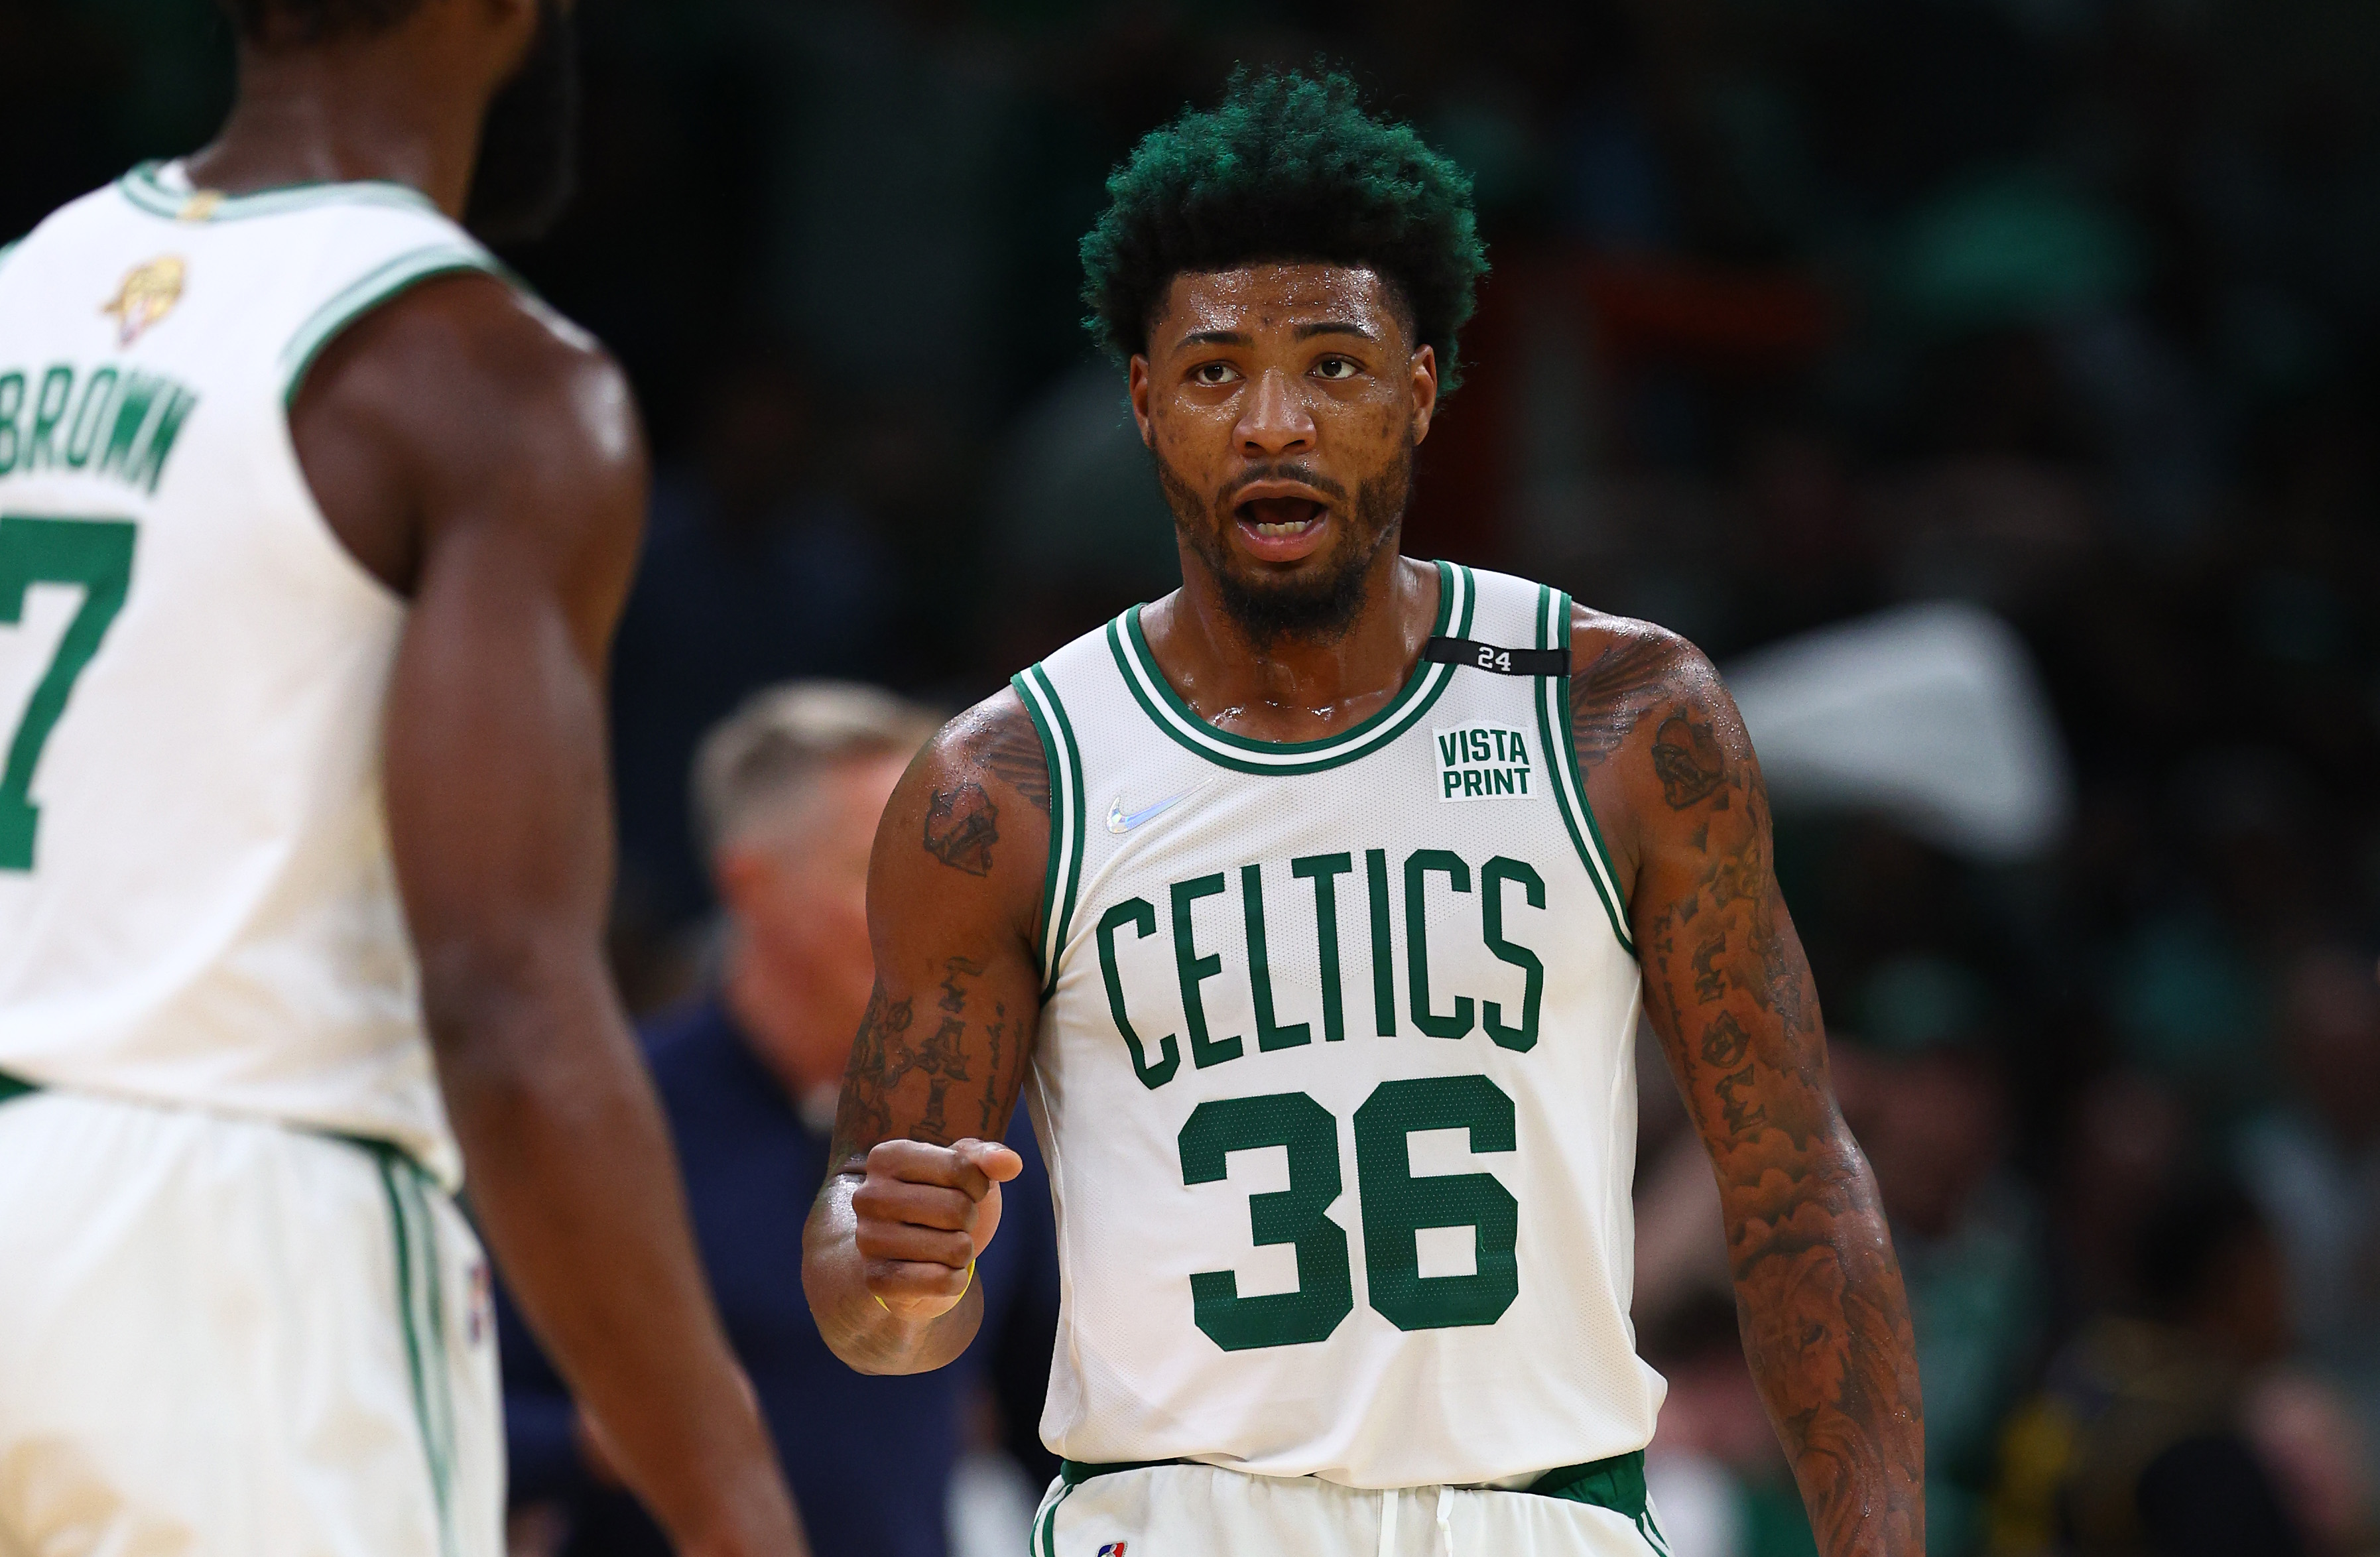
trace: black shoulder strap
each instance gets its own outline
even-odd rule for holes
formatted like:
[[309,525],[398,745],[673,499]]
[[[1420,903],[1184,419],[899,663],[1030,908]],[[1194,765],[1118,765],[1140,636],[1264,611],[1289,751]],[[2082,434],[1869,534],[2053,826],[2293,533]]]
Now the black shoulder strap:
[[1422,657],[1425,661],[1479,669],[1497,674],[1519,676],[1566,676],[1571,671],[1571,652],[1568,644],[1550,649],[1512,649],[1463,639],[1435,636],[1426,641]]

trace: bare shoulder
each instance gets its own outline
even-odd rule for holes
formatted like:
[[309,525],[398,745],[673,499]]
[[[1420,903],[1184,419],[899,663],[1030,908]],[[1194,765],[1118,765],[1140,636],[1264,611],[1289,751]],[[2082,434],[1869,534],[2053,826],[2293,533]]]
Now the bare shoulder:
[[1684,637],[1653,624],[1574,607],[1570,707],[1572,736],[1590,804],[1599,820],[1631,904],[1637,900],[1632,883],[1649,851],[1687,841],[1705,846],[1714,837],[1705,820],[1709,813],[1732,810],[1742,820],[1762,808],[1757,763],[1740,715],[1708,657]]
[[920,752],[903,777],[880,825],[871,870],[871,901],[882,930],[911,922],[950,924],[956,918],[1003,925],[1017,931],[1027,947],[1035,941],[1050,840],[1050,782],[1043,747],[1022,701],[1012,688],[1005,688],[952,719]]
[[310,485],[339,535],[370,569],[408,594],[426,542],[441,527],[486,521],[536,534],[565,553],[587,552],[618,566],[623,549],[632,562],[646,493],[647,459],[641,428],[625,374],[597,341],[537,299],[491,275],[465,273],[432,279],[402,294],[349,326],[317,359],[292,398],[290,427]]
[[953,773],[964,771],[979,782],[994,783],[1047,817],[1051,808],[1051,783],[1045,748],[1024,703],[1013,687],[1002,687],[998,693],[967,710],[947,724],[927,750]]
[[1710,739],[1729,744],[1742,737],[1741,722],[1714,666],[1703,651],[1682,636],[1654,624],[1574,606],[1572,623],[1572,665],[1570,698],[1572,731],[1581,764],[1590,769],[1607,761],[1635,739],[1658,738],[1670,721],[1710,725]]

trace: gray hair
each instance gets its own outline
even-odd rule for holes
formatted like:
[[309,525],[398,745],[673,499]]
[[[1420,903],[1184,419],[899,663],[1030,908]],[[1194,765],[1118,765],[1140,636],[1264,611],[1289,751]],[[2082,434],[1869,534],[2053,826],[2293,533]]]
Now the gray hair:
[[707,734],[699,746],[693,767],[693,801],[698,836],[707,857],[750,832],[759,819],[803,798],[826,769],[845,760],[889,755],[912,756],[942,724],[936,712],[877,687],[840,681],[802,679],[759,690]]

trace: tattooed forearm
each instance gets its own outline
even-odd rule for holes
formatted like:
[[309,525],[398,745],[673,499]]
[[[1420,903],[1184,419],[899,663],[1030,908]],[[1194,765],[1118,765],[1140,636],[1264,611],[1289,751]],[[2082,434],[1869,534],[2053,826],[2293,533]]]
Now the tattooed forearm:
[[1645,1004],[1713,1160],[1720,1187],[1748,1359],[1790,1457],[1827,1557],[1902,1557],[1924,1551],[1922,1411],[1906,1298],[1871,1176],[1830,1093],[1815,986],[1775,882],[1767,797],[1734,708],[1696,657],[1663,693],[1640,704],[1628,753],[1614,767],[1638,830],[1641,865],[1630,903],[1644,967]]
[[[988,1021],[982,1017],[977,984],[988,971],[984,964],[961,956],[945,960],[931,1032],[914,1044],[910,1040],[917,1015],[911,1000],[889,998],[880,980],[856,1039],[839,1104],[832,1161],[847,1165],[895,1133],[896,1097],[913,1076],[925,1078],[923,1106],[904,1136],[946,1146],[963,1133],[996,1137],[1006,1120],[994,1118],[1000,1098],[1013,1094],[1023,1049],[1012,1037],[1005,1004],[994,1000]],[[983,1090],[978,1121],[953,1128],[949,1121],[952,1083],[973,1083],[975,1060],[982,1062]]]
[[967,1057],[964,1042],[966,1034],[967,980],[981,978],[985,966],[962,956],[946,959],[938,1009],[942,1015],[932,1036],[916,1052],[914,1068],[929,1077],[926,1111],[908,1135],[938,1144],[948,1144],[953,1138],[944,1120],[949,1083],[968,1080]]
[[1007,1121],[1000,1116],[1001,1089],[1006,1074],[1002,1069],[1002,1052],[1008,1031],[1007,1009],[1004,1004],[995,1001],[992,1018],[985,1024],[985,1042],[988,1052],[984,1092],[982,1097],[978,1135],[988,1137],[1002,1134]]
[[965,1026],[951,1004],[955,995],[946,994],[941,1007],[945,1014],[922,1044],[910,1043],[916,1013],[912,1000],[890,998],[879,980],[855,1040],[839,1102],[832,1159],[840,1163],[865,1152],[892,1134],[892,1106],[895,1096],[912,1075],[925,1075],[929,1089],[925,1118],[907,1135],[948,1145],[940,1119],[947,1080],[965,1078],[964,1052],[958,1045]]
[[963,957],[950,957],[943,962],[945,976],[939,985],[943,993],[938,1004],[942,1011],[955,1015],[963,1014],[965,1008],[966,988],[963,980],[980,978],[986,970],[984,964]]
[[915,1057],[905,1040],[914,1016],[911,1001],[890,999],[880,979],[874,989],[855,1040],[838,1104],[837,1120],[829,1157],[839,1164],[866,1152],[891,1134],[890,1101],[896,1089],[914,1066]]
[[1776,1182],[1744,1183],[1741,1173],[1776,1132],[1755,1124],[1737,1150],[1739,1166],[1722,1171],[1730,1250],[1748,1361],[1788,1449],[1824,1553],[1922,1553],[1924,1530],[1922,1407],[1905,1293],[1871,1177],[1847,1135],[1826,1152],[1762,1171]]

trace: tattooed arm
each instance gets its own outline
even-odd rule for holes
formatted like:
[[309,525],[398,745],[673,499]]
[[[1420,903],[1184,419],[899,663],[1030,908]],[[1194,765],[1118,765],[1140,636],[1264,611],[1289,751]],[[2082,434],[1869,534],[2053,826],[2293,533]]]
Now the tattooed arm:
[[1050,785],[1042,748],[1020,699],[1006,690],[950,724],[910,767],[889,803],[874,844],[868,896],[877,982],[855,1044],[840,1100],[828,1174],[806,1227],[803,1282],[813,1314],[832,1350],[856,1369],[880,1373],[917,1372],[943,1366],[963,1352],[980,1324],[983,1297],[969,1271],[1000,1222],[1000,1184],[1014,1176],[1022,1162],[998,1139],[1012,1116],[1038,1016],[1038,923],[1049,843]]
[[1592,805],[1607,823],[1643,967],[1645,1007],[1716,1168],[1745,1351],[1827,1557],[1913,1557],[1924,1551],[1922,1413],[1913,1341],[1902,1283],[1870,1170],[1835,1104],[1813,977],[1774,877],[1767,801],[1756,760],[1732,701],[1706,659],[1683,640],[1655,628],[1581,611],[1573,624],[1572,731]]

